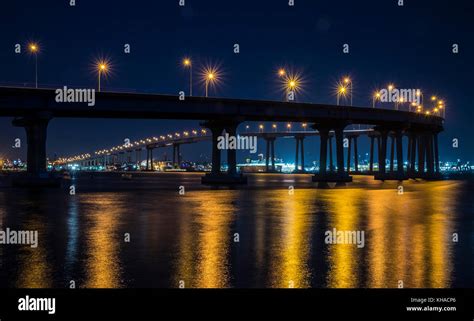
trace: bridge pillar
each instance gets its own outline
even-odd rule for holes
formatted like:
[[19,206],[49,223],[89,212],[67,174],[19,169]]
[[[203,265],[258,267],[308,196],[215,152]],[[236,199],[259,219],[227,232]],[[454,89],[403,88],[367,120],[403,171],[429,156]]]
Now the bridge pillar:
[[[227,174],[233,177],[237,175],[237,170],[236,149],[228,149],[227,152],[227,157],[228,169]],[[231,136],[236,137],[236,135],[237,125],[231,126],[233,125],[228,125],[225,129],[226,133],[228,133],[230,137]]]
[[140,170],[141,160],[141,148],[135,150],[135,161],[138,167],[138,170]]
[[359,169],[358,171],[358,136],[354,136],[353,141],[354,139],[354,165],[355,173],[358,173]]
[[391,141],[390,154],[390,172],[393,173],[394,171],[394,162],[395,156],[394,158],[395,150],[395,137],[393,133],[392,132],[389,136]]
[[416,163],[417,143],[417,137],[415,133],[410,131],[409,135],[410,147],[410,151],[409,156],[410,154],[409,161],[410,167],[409,176],[411,177],[415,177],[416,175]]
[[267,135],[263,137],[265,141],[266,145],[265,166],[265,171],[268,172],[275,172],[275,158],[274,143],[276,139],[276,137],[272,136],[267,136]]
[[228,169],[227,173],[221,172],[221,151],[218,145],[218,139],[222,134],[224,130],[230,135],[235,136],[237,127],[240,122],[238,121],[207,121],[201,124],[203,126],[209,129],[212,134],[212,168],[211,173],[205,175],[201,180],[202,184],[213,185],[222,185],[247,184],[247,178],[241,174],[237,174],[236,153],[235,149],[227,149]]
[[436,132],[433,134],[434,148],[434,154],[435,166],[435,170],[436,174],[439,174],[440,172],[439,163],[439,159],[438,142],[438,132]]
[[[327,187],[327,182],[335,182],[339,185],[343,185],[347,182],[352,181],[352,178],[345,172],[344,163],[343,136],[343,131],[345,124],[338,123],[328,124],[321,124],[317,123],[312,126],[314,129],[318,130],[320,138],[320,157],[319,172],[312,177],[313,182],[319,182],[318,187]],[[327,172],[327,158],[329,133],[331,129],[334,129],[336,142],[336,150],[337,172]],[[332,149],[331,154],[332,156]]]
[[17,127],[22,127],[26,130],[27,146],[27,173],[31,176],[35,176],[39,177],[40,175],[44,176],[47,171],[46,156],[46,150],[47,128],[48,124],[52,117],[49,113],[37,113],[39,114],[20,118],[13,119],[13,125]]
[[180,144],[173,143],[173,167],[175,168],[179,168],[181,164],[180,148]]
[[[295,164],[294,174],[295,173],[303,173],[305,172],[304,167],[304,135],[296,135],[295,137],[296,143]],[[301,166],[301,171],[299,168],[300,164]],[[300,158],[301,160],[301,165],[300,162]]]
[[358,143],[357,145],[358,135],[356,134],[348,134],[346,138],[348,139],[349,143],[348,147],[347,160],[347,171],[349,174],[352,158],[351,153],[352,155],[352,143],[354,147],[354,172],[358,173]]
[[276,171],[275,164],[275,142],[276,138],[274,138],[270,140],[271,146],[271,171],[274,172]]
[[146,146],[147,155],[146,164],[146,171],[153,171],[153,148],[148,146]]
[[333,154],[333,150],[332,145],[333,147],[332,141],[333,137],[331,133],[328,133],[329,149],[329,170],[330,172],[334,172]]
[[401,177],[405,176],[404,175],[403,158],[403,138],[402,131],[398,129],[395,133],[395,137],[397,150],[397,175]]
[[375,179],[378,179],[383,180],[387,179],[386,170],[387,147],[388,135],[389,130],[384,128],[376,128],[380,135],[379,138],[380,143],[378,145],[378,171],[375,175]]
[[352,137],[350,136],[345,137],[348,139],[348,144],[347,161],[347,170],[348,174],[350,172],[351,158],[352,141]]
[[372,136],[370,136],[370,144],[369,167],[369,172],[372,173],[373,171],[374,152],[374,137]]
[[427,165],[427,170],[428,176],[432,177],[434,173],[434,163],[433,144],[433,137],[432,133],[427,133],[426,136],[426,142],[427,142],[426,146],[426,150],[427,156],[426,155]]
[[425,136],[421,133],[420,133],[417,138],[418,146],[418,165],[417,176],[420,177],[424,176],[425,168],[425,151],[426,141]]

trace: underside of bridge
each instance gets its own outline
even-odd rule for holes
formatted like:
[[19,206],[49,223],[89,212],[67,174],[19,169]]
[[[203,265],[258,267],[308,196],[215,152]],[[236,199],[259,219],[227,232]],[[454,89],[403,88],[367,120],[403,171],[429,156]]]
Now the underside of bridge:
[[[237,171],[236,149],[226,149],[228,171],[221,171],[221,151],[218,147],[218,137],[224,133],[235,137],[238,125],[245,121],[305,122],[311,124],[320,137],[319,158],[319,170],[311,179],[323,187],[329,182],[341,184],[352,181],[350,174],[359,173],[358,150],[358,138],[363,134],[344,132],[347,125],[362,124],[373,126],[373,131],[367,134],[370,140],[370,160],[369,173],[379,180],[402,180],[410,178],[437,179],[439,175],[438,135],[443,129],[443,118],[434,115],[430,116],[409,112],[373,108],[300,103],[194,97],[183,102],[173,96],[121,93],[99,93],[94,109],[78,104],[71,104],[66,107],[54,101],[54,90],[42,89],[0,88],[0,117],[15,117],[13,125],[25,128],[27,139],[27,175],[33,179],[47,177],[46,150],[47,128],[49,121],[54,117],[183,119],[206,120],[201,124],[212,132],[212,171],[202,178],[202,184],[246,184],[247,178]],[[90,163],[106,165],[119,159],[131,159],[134,150],[137,160],[141,157],[141,148],[125,149],[110,155],[97,155],[85,160]],[[266,172],[275,172],[275,144],[278,136],[267,132],[263,137],[266,143]],[[295,134],[295,173],[305,173],[304,152],[305,134]],[[147,170],[153,170],[153,149],[161,146],[151,144],[144,147],[147,152]],[[181,161],[180,142],[173,142],[173,166],[178,167]],[[407,146],[403,147],[403,137],[408,137]]]

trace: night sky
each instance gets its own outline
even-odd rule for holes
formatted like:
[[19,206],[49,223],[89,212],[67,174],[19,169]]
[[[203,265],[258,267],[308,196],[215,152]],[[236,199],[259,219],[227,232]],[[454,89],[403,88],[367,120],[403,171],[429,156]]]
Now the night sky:
[[[68,0],[24,1],[0,1],[0,85],[34,85],[34,58],[26,53],[15,54],[14,44],[22,44],[24,50],[28,41],[39,41],[41,48],[39,59],[39,86],[58,87],[65,85],[92,88],[96,86],[96,76],[90,68],[94,59],[101,56],[109,57],[113,64],[113,73],[103,84],[104,89],[173,94],[188,89],[188,73],[180,64],[183,57],[190,56],[193,61],[195,76],[194,95],[204,95],[203,86],[197,82],[199,67],[210,63],[220,65],[224,80],[210,96],[279,100],[282,96],[275,71],[284,65],[301,73],[305,80],[304,93],[297,96],[298,101],[335,104],[336,99],[332,92],[336,82],[345,75],[350,75],[354,84],[354,106],[372,106],[371,92],[392,82],[399,88],[420,88],[425,95],[425,103],[433,93],[443,98],[447,103],[446,131],[440,135],[441,160],[474,160],[474,144],[472,136],[474,98],[474,4],[473,0],[457,1],[405,0],[404,6],[398,6],[398,0],[360,1],[323,1],[295,0],[295,7],[288,6],[288,0],[240,0],[236,1],[186,0],[185,7],[180,7],[177,0],[158,1],[76,0],[76,7],[71,7]],[[197,127],[198,122],[182,121],[74,119],[54,119],[49,125],[47,155],[67,156],[117,145],[125,138],[138,139]],[[15,137],[25,138],[24,129],[11,127],[11,119],[1,118],[0,123],[0,155],[24,158],[25,152],[11,149]],[[198,160],[201,154],[211,154],[207,143],[183,147],[184,159]],[[288,162],[293,160],[294,142],[287,140],[277,145],[277,156],[283,156]],[[312,140],[308,140],[306,149],[308,162],[317,159],[316,142],[311,149]],[[459,137],[460,145],[457,151],[451,147],[451,139]],[[344,54],[341,47],[345,43],[350,44],[350,54]],[[459,44],[459,54],[452,54],[452,43]],[[131,44],[131,54],[124,54],[124,44]],[[240,44],[240,54],[233,53],[234,43]],[[264,144],[259,144],[259,150],[264,151]]]

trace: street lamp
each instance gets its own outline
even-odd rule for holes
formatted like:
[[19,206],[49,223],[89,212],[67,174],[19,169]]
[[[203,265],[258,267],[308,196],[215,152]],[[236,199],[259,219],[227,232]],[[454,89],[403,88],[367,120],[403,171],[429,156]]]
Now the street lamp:
[[109,66],[108,62],[104,60],[101,60],[96,62],[96,67],[98,74],[98,91],[101,92],[101,78],[102,74],[107,74],[107,73],[109,70]]
[[292,130],[291,129],[291,123],[288,123],[287,126],[288,131]]
[[372,102],[373,108],[375,108],[375,104],[377,100],[380,100],[381,95],[379,91],[376,91],[373,96]]
[[349,77],[345,77],[343,80],[344,84],[347,86],[349,86],[350,94],[350,106],[354,105],[353,104],[353,86],[352,81]]
[[278,73],[281,79],[280,81],[282,90],[284,91],[286,96],[284,100],[289,101],[290,99],[289,95],[292,93],[291,101],[296,99],[296,93],[299,92],[303,84],[303,80],[300,74],[291,72],[289,73],[285,70],[280,68],[279,73]]
[[264,127],[263,124],[260,124],[259,127],[259,131],[262,132],[263,132]]
[[220,75],[219,71],[215,68],[211,67],[206,67],[202,72],[202,77],[205,84],[205,97],[208,97],[209,89],[209,85],[215,85],[220,79]]
[[35,57],[35,88],[38,88],[38,59],[39,45],[36,43],[30,43],[28,47],[29,50],[31,54],[33,54]]
[[276,133],[277,130],[277,125],[276,124],[272,124],[272,127]]
[[184,57],[183,62],[184,67],[189,68],[189,83],[190,89],[189,92],[191,97],[192,95],[192,63],[190,59],[189,58],[185,58]]
[[339,85],[339,86],[337,90],[337,105],[339,105],[340,98],[341,96],[345,97],[347,93],[347,88],[344,86],[343,85]]

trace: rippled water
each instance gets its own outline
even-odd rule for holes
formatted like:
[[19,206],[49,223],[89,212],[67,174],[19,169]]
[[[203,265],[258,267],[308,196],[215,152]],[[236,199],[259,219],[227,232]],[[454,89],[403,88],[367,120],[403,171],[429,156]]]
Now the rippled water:
[[[355,177],[354,183],[342,188],[316,189],[308,175],[249,175],[249,186],[236,189],[215,189],[200,185],[201,174],[193,173],[141,175],[128,181],[102,175],[86,176],[75,179],[76,195],[70,195],[67,188],[38,191],[6,188],[0,189],[0,229],[39,230],[39,247],[33,248],[23,245],[0,245],[0,287],[67,287],[72,279],[80,287],[92,288],[141,287],[178,287],[182,281],[185,287],[397,287],[402,280],[404,287],[473,287],[474,249],[473,183],[468,181],[403,182],[403,195],[398,194],[396,182],[378,182],[369,177]],[[334,229],[341,230],[360,230],[365,232],[365,247],[359,248],[352,244],[325,245],[325,231]],[[459,243],[452,242],[453,233],[459,233]],[[185,186],[185,195],[179,195],[179,186]],[[295,186],[294,194],[289,193],[288,186]],[[126,233],[130,233],[130,242],[125,242]]]

